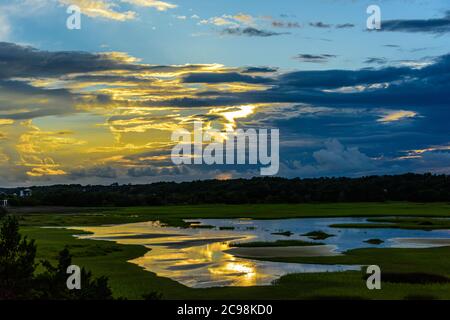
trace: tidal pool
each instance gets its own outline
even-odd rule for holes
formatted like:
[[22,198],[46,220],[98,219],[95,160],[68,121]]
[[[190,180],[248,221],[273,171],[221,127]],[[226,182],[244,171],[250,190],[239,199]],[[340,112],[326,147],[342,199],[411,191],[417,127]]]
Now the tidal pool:
[[[325,246],[286,248],[280,248],[279,251],[293,255],[292,251],[296,250],[299,255],[306,255],[305,250],[311,255],[336,255],[345,250],[363,247],[421,247],[445,245],[447,241],[436,241],[432,239],[450,239],[450,230],[429,231],[392,229],[363,229],[331,228],[330,225],[344,223],[367,223],[366,218],[303,218],[297,219],[263,220],[237,219],[205,219],[187,220],[205,226],[210,226],[214,228],[182,228],[168,227],[154,221],[119,225],[94,227],[75,227],[93,234],[77,236],[86,239],[114,241],[121,244],[132,244],[146,246],[152,250],[143,256],[130,261],[157,275],[170,278],[190,287],[243,286],[268,285],[281,276],[290,273],[323,272],[331,272],[351,270],[359,270],[361,266],[349,265],[327,265],[284,263],[254,260],[240,257],[230,249],[230,243],[235,242],[264,241],[272,241],[289,239],[315,241],[301,235],[313,231],[320,230],[334,236],[317,242],[324,243]],[[274,249],[262,249],[258,251],[266,256],[277,255]],[[378,245],[363,242],[375,238],[385,241]],[[289,231],[293,234],[289,237],[278,234]]]

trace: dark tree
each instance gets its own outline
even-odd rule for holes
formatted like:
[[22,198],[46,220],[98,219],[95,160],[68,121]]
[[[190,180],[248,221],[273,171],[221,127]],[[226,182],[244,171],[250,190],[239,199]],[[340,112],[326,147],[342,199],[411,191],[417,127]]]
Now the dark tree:
[[163,299],[163,295],[162,294],[158,292],[153,291],[148,293],[142,296],[144,300],[148,301],[161,300]]
[[64,248],[59,254],[58,264],[55,268],[49,261],[42,261],[43,266],[45,267],[46,271],[38,276],[36,280],[41,292],[40,299],[53,300],[107,300],[112,299],[112,293],[108,284],[108,278],[106,277],[93,278],[91,272],[86,271],[84,268],[81,268],[81,289],[76,289],[68,290],[66,282],[69,275],[67,272],[68,267],[72,265],[72,257],[68,249]]
[[33,295],[34,289],[32,285],[34,277],[35,267],[36,246],[33,240],[28,241],[26,237],[22,238],[19,232],[19,226],[17,220],[10,216],[5,218],[0,231],[0,299],[25,299]]
[[36,266],[35,259],[37,247],[33,241],[21,236],[19,232],[19,225],[16,219],[11,216],[7,216],[3,221],[0,231],[0,300],[11,299],[17,300],[22,299],[26,300],[37,299],[60,300],[60,299],[75,300],[101,300],[112,299],[112,293],[109,287],[107,277],[93,278],[91,273],[83,268],[81,268],[81,289],[68,290],[66,282],[70,274],[67,274],[67,269],[72,263],[72,257],[67,249],[62,250],[59,255],[58,264],[55,268],[49,261],[43,261],[42,264],[47,271],[35,276]]
[[7,212],[5,208],[1,207],[0,208],[0,220],[5,216]]

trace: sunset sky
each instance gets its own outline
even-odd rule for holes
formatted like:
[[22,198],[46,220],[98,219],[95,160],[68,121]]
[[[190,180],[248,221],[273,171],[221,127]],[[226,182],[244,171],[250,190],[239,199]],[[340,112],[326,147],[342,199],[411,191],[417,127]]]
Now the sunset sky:
[[[192,130],[194,121],[199,120],[214,128],[275,128],[280,130],[280,177],[354,176],[416,172],[450,173],[450,4],[448,0],[406,0],[386,1],[334,0],[167,0],[1,0],[0,5],[0,187],[71,183],[89,184],[138,183],[216,178],[224,179],[259,175],[259,170],[251,166],[175,166],[170,159],[172,131],[181,128]],[[367,8],[371,3],[381,6],[382,28],[378,31],[366,30]],[[76,4],[82,9],[81,30],[66,29],[67,6]]]

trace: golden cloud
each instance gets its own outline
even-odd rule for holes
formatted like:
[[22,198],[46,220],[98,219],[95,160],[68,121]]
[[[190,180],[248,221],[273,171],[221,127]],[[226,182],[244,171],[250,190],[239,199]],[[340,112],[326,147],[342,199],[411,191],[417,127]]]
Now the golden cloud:
[[122,2],[124,2],[140,6],[146,7],[150,7],[155,8],[160,11],[165,11],[169,9],[172,9],[177,7],[177,5],[168,2],[156,0],[122,0]]
[[136,17],[136,13],[132,11],[120,12],[113,9],[118,5],[110,1],[104,0],[59,0],[60,3],[66,5],[75,5],[81,8],[82,13],[90,17],[97,18],[97,17],[120,21],[132,20]]

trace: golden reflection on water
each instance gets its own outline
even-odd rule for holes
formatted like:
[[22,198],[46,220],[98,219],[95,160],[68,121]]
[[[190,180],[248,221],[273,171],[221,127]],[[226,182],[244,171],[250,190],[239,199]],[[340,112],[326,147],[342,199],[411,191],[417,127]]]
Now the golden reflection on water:
[[93,233],[78,236],[82,238],[114,241],[121,244],[145,245],[150,250],[145,255],[129,261],[142,267],[160,276],[170,278],[190,287],[237,286],[244,286],[267,285],[284,274],[292,272],[314,272],[332,270],[333,266],[322,266],[282,263],[244,259],[227,253],[230,243],[234,241],[245,241],[258,239],[257,233],[253,230],[233,230],[185,229],[161,226],[158,222],[145,222],[113,226],[89,227],[76,228]]
[[254,265],[250,262],[227,262],[217,268],[212,268],[208,270],[215,276],[223,277],[224,276],[228,277],[233,276],[235,277],[233,283],[240,286],[251,286],[256,285],[257,274],[257,270]]
[[179,249],[152,247],[151,251],[144,256],[130,261],[162,276],[169,277],[185,284],[199,287],[204,286],[209,286],[213,283],[223,285],[246,286],[253,286],[259,284],[264,278],[268,283],[275,278],[273,275],[266,274],[260,270],[255,262],[235,257],[223,251],[229,249],[228,243],[221,242]]
[[[250,286],[267,283],[276,278],[274,275],[267,274],[258,267],[258,263],[231,255],[223,252],[230,248],[228,243],[237,238],[249,240],[255,236],[249,234],[236,236],[236,234],[228,231],[189,229],[163,228],[158,223],[143,223],[118,226],[98,227],[87,227],[82,229],[93,233],[95,235],[83,235],[79,237],[112,240],[122,244],[137,244],[144,245],[151,250],[141,257],[128,261],[138,265],[161,276],[171,278],[186,285],[197,287],[219,285]],[[138,237],[143,234],[152,235],[147,237]],[[218,241],[221,237],[224,241]],[[194,243],[189,241],[199,241]]]

